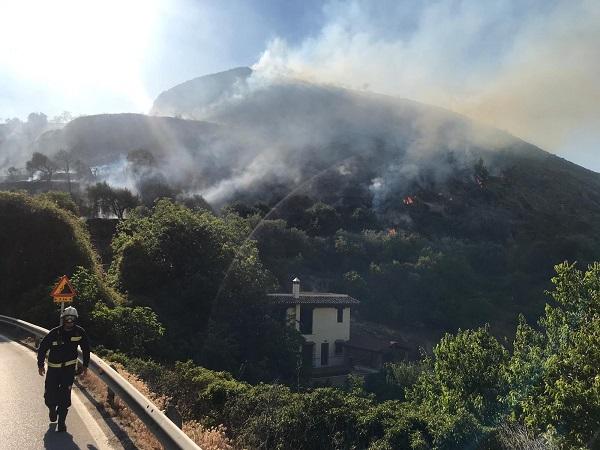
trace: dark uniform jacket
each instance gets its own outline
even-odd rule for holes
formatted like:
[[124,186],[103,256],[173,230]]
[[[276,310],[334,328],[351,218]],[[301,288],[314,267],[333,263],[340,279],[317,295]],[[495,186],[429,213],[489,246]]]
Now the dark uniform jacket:
[[38,367],[43,367],[46,354],[49,350],[48,359],[48,367],[63,367],[75,365],[77,360],[78,354],[77,347],[80,346],[83,354],[83,366],[87,368],[89,363],[90,355],[90,348],[88,339],[85,330],[79,326],[75,325],[71,330],[67,331],[61,326],[54,328],[43,338],[38,349],[37,358]]

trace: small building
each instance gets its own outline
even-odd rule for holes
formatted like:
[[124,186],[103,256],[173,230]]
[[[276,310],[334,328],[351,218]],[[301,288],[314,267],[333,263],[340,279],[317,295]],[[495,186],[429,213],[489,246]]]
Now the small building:
[[351,361],[355,373],[363,372],[368,373],[377,372],[383,368],[384,363],[394,361],[406,360],[410,350],[405,343],[399,340],[391,340],[358,331],[354,333],[350,341],[346,342],[346,355],[349,361]]
[[300,288],[300,280],[296,277],[292,283],[292,293],[275,293],[269,295],[275,305],[280,306],[285,313],[285,319],[290,326],[294,326],[302,335],[305,339],[302,350],[303,366],[312,368],[311,373],[313,378],[341,375],[349,373],[350,369],[345,347],[350,338],[350,322],[351,308],[361,303],[349,295],[332,293],[310,292],[303,292]]

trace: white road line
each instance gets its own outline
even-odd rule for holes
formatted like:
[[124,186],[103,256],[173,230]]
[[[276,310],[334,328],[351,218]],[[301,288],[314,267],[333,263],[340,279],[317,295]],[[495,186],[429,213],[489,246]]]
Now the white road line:
[[[76,394],[72,398],[74,406],[81,418],[84,425],[93,439],[95,440],[98,450],[114,450],[114,447],[110,445],[110,439],[96,422],[81,399],[82,394],[74,389],[72,389],[72,394]],[[15,342],[11,339],[0,333],[0,337],[4,338],[6,341],[22,350],[25,348],[22,345]],[[29,350],[27,352],[33,360],[37,361],[37,357],[33,351]]]

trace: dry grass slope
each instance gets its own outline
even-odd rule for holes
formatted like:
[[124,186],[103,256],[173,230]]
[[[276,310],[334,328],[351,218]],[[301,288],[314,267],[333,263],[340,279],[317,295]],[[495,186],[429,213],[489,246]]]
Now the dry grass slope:
[[[96,375],[89,373],[86,377],[80,379],[80,383],[98,402],[107,414],[118,422],[119,426],[125,431],[138,450],[162,450],[163,447],[137,416],[116,396],[112,402],[108,397],[106,386]],[[226,435],[226,428],[222,426],[207,428],[197,421],[188,421],[183,423],[183,431],[197,444],[204,450],[238,450]],[[136,376],[124,370],[122,366],[116,365],[117,370],[130,384],[162,410],[167,406],[168,398],[164,396],[159,396],[150,391],[146,384]]]

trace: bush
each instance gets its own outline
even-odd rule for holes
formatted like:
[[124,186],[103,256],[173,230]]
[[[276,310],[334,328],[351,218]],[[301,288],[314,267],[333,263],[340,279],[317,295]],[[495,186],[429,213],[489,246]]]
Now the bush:
[[5,314],[17,316],[47,327],[56,326],[58,321],[57,308],[53,303],[49,295],[52,287],[61,275],[66,274],[71,276],[79,265],[92,272],[101,274],[97,256],[93,250],[88,233],[83,224],[71,213],[59,207],[52,201],[45,197],[36,198],[20,193],[0,192],[0,277],[3,285],[0,295],[0,310]]
[[193,211],[165,199],[159,201],[148,215],[133,214],[121,223],[113,243],[114,259],[110,271],[114,283],[128,293],[129,300],[136,306],[150,306],[167,328],[166,346],[161,356],[169,360],[192,358],[210,368],[229,371],[244,379],[253,381],[278,379],[293,380],[296,370],[296,353],[300,347],[300,338],[297,333],[272,317],[266,294],[275,285],[272,276],[261,264],[255,242],[245,239],[250,231],[247,223],[234,214],[221,219],[206,210]]
[[158,320],[156,315],[149,307],[131,307],[119,305],[112,308],[98,301],[91,313],[91,322],[93,333],[103,345],[113,349],[125,351],[129,354],[138,356],[156,352],[156,346],[164,334],[165,330]]

